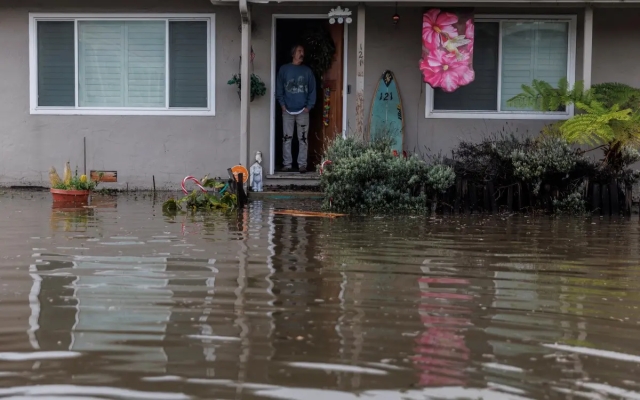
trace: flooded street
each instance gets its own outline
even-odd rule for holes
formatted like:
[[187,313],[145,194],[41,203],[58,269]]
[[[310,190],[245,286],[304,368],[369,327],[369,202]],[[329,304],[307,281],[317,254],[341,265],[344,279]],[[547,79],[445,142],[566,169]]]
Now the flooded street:
[[163,216],[162,200],[140,195],[95,198],[94,208],[53,209],[49,192],[5,192],[0,197],[0,399],[332,399],[407,399],[640,398],[640,228],[637,215],[630,220],[502,217],[418,218],[356,218],[330,219],[276,215],[277,209],[300,207],[300,201],[254,202],[237,215]]

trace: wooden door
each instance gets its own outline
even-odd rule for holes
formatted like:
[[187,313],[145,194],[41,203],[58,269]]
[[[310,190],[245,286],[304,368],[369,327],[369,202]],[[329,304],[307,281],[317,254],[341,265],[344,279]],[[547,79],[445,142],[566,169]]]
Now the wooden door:
[[328,24],[329,31],[334,41],[336,49],[332,66],[324,75],[324,89],[329,89],[328,125],[324,124],[324,134],[325,144],[329,141],[335,139],[336,135],[342,132],[343,104],[343,79],[344,65],[343,60],[344,50],[343,46],[344,24]]
[[[313,131],[317,132],[317,135],[310,135],[309,140],[309,165],[314,166],[319,164],[325,149],[328,144],[335,139],[336,135],[342,133],[343,101],[344,43],[343,39],[344,35],[344,24],[329,24],[328,21],[324,23],[326,29],[330,34],[334,42],[336,49],[331,68],[325,72],[322,80],[317,83],[317,103],[313,114],[311,123]],[[329,100],[325,103],[325,96]]]

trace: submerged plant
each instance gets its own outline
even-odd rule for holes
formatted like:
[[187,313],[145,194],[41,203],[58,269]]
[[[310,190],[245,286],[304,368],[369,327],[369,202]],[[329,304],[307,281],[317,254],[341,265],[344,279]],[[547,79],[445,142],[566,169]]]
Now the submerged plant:
[[213,189],[212,192],[204,192],[196,190],[179,199],[170,198],[162,204],[164,213],[175,213],[182,210],[183,205],[186,210],[199,211],[224,210],[234,210],[238,205],[237,196],[226,189],[229,188],[227,184],[206,177],[201,180],[201,186]]

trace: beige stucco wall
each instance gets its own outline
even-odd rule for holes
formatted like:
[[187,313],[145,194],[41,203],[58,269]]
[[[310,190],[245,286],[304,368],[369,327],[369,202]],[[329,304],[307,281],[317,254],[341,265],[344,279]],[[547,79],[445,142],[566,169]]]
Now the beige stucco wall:
[[[190,174],[200,176],[208,173],[224,177],[227,167],[237,163],[240,155],[239,126],[239,100],[234,88],[225,84],[232,74],[238,72],[240,47],[239,16],[237,6],[214,6],[207,0],[115,0],[91,6],[80,0],[57,0],[53,6],[37,0],[10,0],[0,3],[0,185],[47,185],[47,170],[52,164],[59,168],[67,159],[82,168],[82,138],[87,137],[87,169],[118,170],[120,186],[149,188],[154,174],[158,186],[176,188],[183,177]],[[29,114],[29,66],[28,12],[193,12],[216,13],[216,117],[125,116],[49,116]],[[484,135],[502,131],[535,134],[545,121],[503,120],[425,119],[425,90],[418,67],[421,50],[421,31],[422,7],[399,7],[401,21],[396,27],[391,23],[394,7],[368,6],[366,17],[365,112],[367,116],[376,82],[383,70],[390,69],[396,74],[403,99],[406,125],[405,147],[411,151],[449,152],[460,139],[478,140]],[[632,40],[638,36],[636,25],[640,18],[640,8],[596,9],[594,23],[593,82],[617,81],[640,86],[640,75],[636,67],[640,62],[640,53],[633,51]],[[278,6],[257,4],[252,7],[256,29],[253,35],[253,48],[256,54],[252,69],[265,80],[270,94],[272,14],[325,14],[329,7]],[[270,165],[270,95],[251,102],[250,151],[263,151],[265,167]],[[582,8],[546,8],[533,9],[475,9],[479,13],[577,14],[578,18],[576,77],[582,79]],[[349,26],[348,82],[352,89],[347,98],[348,131],[355,131],[355,73],[357,20]]]
[[[214,7],[208,0],[114,0],[102,2],[90,2],[79,0],[63,0],[47,2],[35,0],[8,0],[0,3],[0,185],[48,185],[48,169],[52,164],[60,171],[64,162],[70,159],[73,169],[77,164],[81,171],[83,167],[83,136],[87,141],[87,169],[118,170],[119,186],[140,187],[151,187],[153,174],[159,187],[177,187],[184,176],[192,174],[199,176],[209,173],[226,177],[226,168],[235,164],[239,158],[239,99],[234,89],[225,83],[237,69],[240,49],[239,15],[237,7]],[[29,12],[139,12],[162,13],[167,12],[216,13],[216,90],[216,117],[129,116],[63,116],[29,115],[29,48],[28,25]]]
[[[369,6],[366,12],[365,116],[369,113],[371,100],[378,78],[384,69],[390,69],[395,73],[402,95],[406,126],[405,141],[407,150],[423,152],[427,149],[448,154],[460,139],[479,140],[483,135],[502,132],[512,132],[520,134],[536,134],[545,121],[531,120],[425,119],[425,88],[417,65],[421,52],[421,20],[424,7],[400,8],[398,12],[401,17],[398,27],[391,24],[391,17],[395,12],[394,7],[381,7]],[[633,40],[640,37],[638,26],[640,19],[640,8],[595,9],[594,17],[592,79],[594,83],[615,81],[640,86],[640,52],[634,51]],[[490,14],[577,14],[576,80],[582,80],[583,50],[583,27],[584,13],[582,8],[534,8],[494,9],[477,7],[475,13]],[[355,71],[356,24],[350,28],[350,46],[351,52],[349,71]],[[355,130],[355,105],[353,95],[349,102],[349,118],[351,128]],[[350,75],[349,82],[355,90],[355,75]]]

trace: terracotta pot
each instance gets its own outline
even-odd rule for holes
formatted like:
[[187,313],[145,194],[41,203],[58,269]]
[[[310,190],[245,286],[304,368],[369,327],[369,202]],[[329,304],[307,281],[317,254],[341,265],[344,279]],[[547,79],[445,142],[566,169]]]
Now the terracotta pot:
[[91,191],[87,190],[72,190],[54,189],[50,189],[54,202],[69,203],[88,203],[89,198]]

